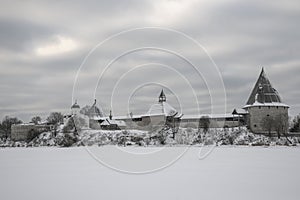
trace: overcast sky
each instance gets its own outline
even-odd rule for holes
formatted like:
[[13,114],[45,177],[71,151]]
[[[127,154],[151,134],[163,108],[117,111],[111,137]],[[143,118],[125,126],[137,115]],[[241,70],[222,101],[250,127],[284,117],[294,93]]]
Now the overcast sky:
[[[129,112],[139,114],[146,111],[151,104],[156,102],[161,88],[165,88],[168,100],[172,105],[186,114],[194,114],[198,113],[197,102],[202,113],[213,112],[230,112],[234,108],[240,108],[245,104],[263,66],[274,88],[278,90],[284,102],[290,106],[290,114],[294,115],[300,112],[300,77],[300,25],[300,1],[221,0],[217,1],[189,0],[123,0],[75,1],[1,1],[0,16],[0,113],[1,120],[5,115],[16,116],[27,122],[32,116],[39,115],[44,118],[52,111],[68,112],[73,100],[77,99],[80,106],[92,104],[95,97],[105,112],[113,108],[114,115],[124,115]],[[93,52],[89,53],[94,48]]]

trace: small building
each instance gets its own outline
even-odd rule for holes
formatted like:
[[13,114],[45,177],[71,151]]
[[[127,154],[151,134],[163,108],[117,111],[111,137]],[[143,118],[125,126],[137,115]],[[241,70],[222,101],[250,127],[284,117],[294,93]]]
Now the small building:
[[12,125],[11,130],[11,139],[17,141],[24,141],[30,139],[33,135],[35,133],[40,133],[44,132],[49,131],[52,129],[52,125],[42,124],[26,123],[28,124],[16,124]]
[[126,127],[126,123],[124,121],[120,120],[110,119],[112,118],[108,118],[106,119],[102,122],[100,124],[101,129],[106,130],[118,130],[125,129]]
[[239,127],[242,126],[248,125],[247,124],[249,114],[248,111],[240,108],[238,109],[234,109],[232,113],[232,114],[235,118],[236,116],[238,120],[238,125]]
[[174,129],[178,128],[180,120],[181,114],[174,108],[169,104],[165,101],[167,101],[166,96],[163,90],[162,90],[158,98],[158,102],[152,105],[146,113],[141,115],[132,115],[121,117],[116,117],[116,119],[123,120],[126,124],[128,128],[138,129],[143,130],[151,130],[167,126]]
[[279,94],[275,88],[271,84],[265,73],[264,69],[262,68],[261,72],[257,81],[254,87],[246,104],[243,108],[248,114],[246,118],[248,127],[251,132],[261,134],[284,134],[288,132],[288,113],[289,105],[284,104]]
[[100,125],[101,129],[106,130],[120,130],[126,128],[126,123],[124,121],[120,120],[118,120],[112,119],[112,113],[110,110],[110,113],[109,118],[104,118],[106,119],[101,120]]
[[164,118],[164,120],[162,121],[166,126],[174,128],[178,127],[180,122],[180,118],[182,117],[182,114],[180,113],[173,107],[168,103],[166,102],[167,100],[166,96],[163,90],[162,90],[159,96],[159,99],[157,104],[153,104],[150,108],[146,115],[147,116],[151,117],[152,122],[156,116],[163,116]]

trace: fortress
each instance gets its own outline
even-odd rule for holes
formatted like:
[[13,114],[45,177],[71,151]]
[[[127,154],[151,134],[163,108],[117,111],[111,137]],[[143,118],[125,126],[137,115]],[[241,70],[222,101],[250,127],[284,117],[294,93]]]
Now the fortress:
[[121,128],[136,129],[146,129],[154,125],[160,126],[163,125],[173,128],[180,127],[202,128],[205,126],[209,126],[209,128],[230,128],[234,127],[247,126],[250,131],[257,134],[286,134],[288,131],[288,113],[289,105],[284,104],[279,94],[276,89],[272,87],[271,83],[267,77],[263,67],[255,85],[244,107],[240,109],[234,109],[232,113],[218,114],[217,115],[205,114],[195,115],[191,116],[180,113],[173,107],[167,103],[167,98],[163,90],[161,92],[158,98],[158,102],[150,107],[149,111],[142,115],[118,116],[113,117],[110,112],[110,117],[105,117],[98,107],[96,106],[96,102],[92,105],[90,113],[94,114],[88,114],[89,118],[90,128],[99,129],[118,129],[117,127]]
[[[179,127],[204,128],[228,128],[246,126],[252,132],[257,134],[274,135],[280,135],[288,133],[288,112],[289,106],[284,104],[277,90],[273,88],[263,68],[245,106],[241,109],[234,109],[232,113],[213,115],[205,114],[190,116],[186,116],[167,103],[167,99],[163,89],[160,94],[157,103],[152,105],[147,113],[140,115],[136,115],[130,114],[126,116],[117,116],[113,117],[111,111],[108,117],[104,116],[102,109],[96,106],[96,99],[92,106],[87,106],[82,110],[76,101],[71,107],[71,113],[64,115],[64,124],[66,125],[70,119],[74,120],[75,124],[82,129],[103,129],[107,130],[130,129],[136,129],[151,130],[154,126],[158,126],[162,127],[167,126],[175,130]],[[12,139],[17,140],[26,138],[31,131],[40,128],[33,125],[29,126],[22,124],[12,126]]]

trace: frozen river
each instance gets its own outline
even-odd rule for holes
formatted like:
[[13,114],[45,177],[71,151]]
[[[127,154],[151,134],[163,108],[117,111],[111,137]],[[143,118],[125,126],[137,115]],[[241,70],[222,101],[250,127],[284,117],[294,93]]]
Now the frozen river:
[[[0,199],[6,200],[13,199],[39,200],[44,199],[65,199],[79,200],[86,199],[149,199],[153,200],[164,199],[255,199],[299,199],[300,169],[300,147],[216,147],[205,159],[198,160],[199,146],[187,149],[183,147],[151,148],[135,148],[131,147],[119,148],[108,146],[106,147],[93,147],[87,151],[84,147],[70,148],[14,148],[0,149]],[[152,173],[140,174],[123,173],[119,171],[143,171]],[[141,158],[126,157],[128,152]],[[124,155],[119,151],[126,151]],[[204,152],[210,149],[206,148]]]

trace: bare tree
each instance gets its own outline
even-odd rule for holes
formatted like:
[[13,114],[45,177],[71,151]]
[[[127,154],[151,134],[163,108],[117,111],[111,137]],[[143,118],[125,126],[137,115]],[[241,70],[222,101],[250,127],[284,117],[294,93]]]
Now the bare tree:
[[56,136],[57,128],[59,124],[63,123],[63,115],[59,112],[53,112],[47,117],[47,121],[48,123],[53,125],[54,127],[54,136]]
[[52,112],[47,118],[47,122],[54,125],[57,124],[59,124],[63,122],[63,115],[59,112]]
[[300,115],[297,116],[293,118],[295,119],[293,119],[290,131],[293,132],[300,132]]
[[197,128],[202,128],[205,135],[208,131],[210,126],[210,120],[208,116],[202,116],[199,120],[199,127]]
[[82,129],[85,125],[86,123],[84,118],[72,116],[73,117],[69,118],[66,124],[63,128],[63,132],[65,133],[69,133],[73,132],[75,136],[76,135],[82,130]]
[[1,129],[4,134],[5,139],[9,138],[11,135],[11,126],[14,124],[21,124],[22,122],[22,121],[15,117],[13,117],[5,116],[4,119],[3,119],[0,127]]
[[71,119],[70,117],[66,124],[63,128],[63,132],[66,133],[70,133],[68,132],[75,131],[76,130],[76,126],[73,118],[72,116]]
[[32,121],[35,125],[39,124],[40,121],[41,123],[41,117],[39,116],[34,116],[33,118],[32,116],[31,123]]

